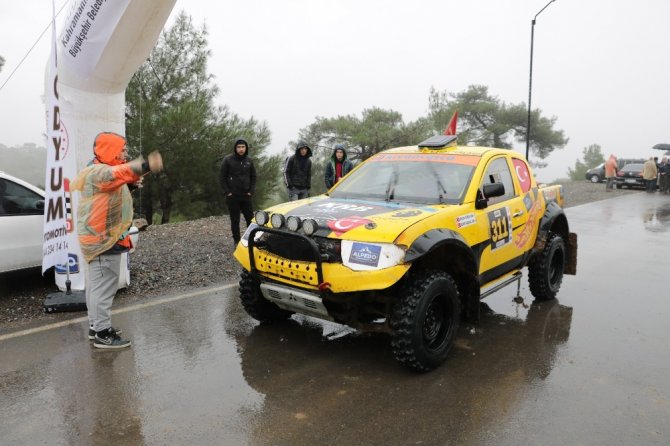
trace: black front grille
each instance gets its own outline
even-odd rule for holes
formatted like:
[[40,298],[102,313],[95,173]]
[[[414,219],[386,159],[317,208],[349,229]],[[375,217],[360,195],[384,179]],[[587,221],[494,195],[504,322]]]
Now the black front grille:
[[[256,244],[259,248],[286,259],[300,261],[315,262],[314,253],[308,242],[298,237],[264,232]],[[332,263],[341,262],[341,245],[340,240],[331,239],[320,237],[314,237],[313,240],[317,243],[323,262],[327,262]]]

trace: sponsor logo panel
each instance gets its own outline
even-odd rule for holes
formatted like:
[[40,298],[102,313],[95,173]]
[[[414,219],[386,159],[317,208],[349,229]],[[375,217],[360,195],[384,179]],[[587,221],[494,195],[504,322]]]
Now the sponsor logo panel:
[[[68,262],[70,270],[70,274],[74,274],[79,273],[79,267],[78,256],[72,253],[68,253]],[[67,274],[67,265],[63,264],[55,264],[55,272],[58,274]]]
[[364,243],[354,242],[350,253],[349,262],[374,267],[378,266],[381,252],[381,246],[373,245]]
[[457,228],[460,228],[464,227],[469,226],[476,223],[476,218],[474,214],[475,213],[471,213],[467,214],[456,217],[456,222]]

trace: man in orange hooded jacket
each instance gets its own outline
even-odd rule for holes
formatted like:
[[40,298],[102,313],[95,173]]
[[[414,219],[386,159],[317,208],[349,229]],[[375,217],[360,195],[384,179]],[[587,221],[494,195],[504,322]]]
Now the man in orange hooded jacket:
[[118,288],[121,254],[133,247],[128,231],[132,223],[133,213],[132,199],[128,185],[140,182],[142,176],[150,171],[155,172],[162,170],[162,160],[159,152],[151,152],[146,162],[142,157],[128,162],[126,140],[118,134],[104,132],[95,137],[93,153],[95,157],[91,164],[82,170],[71,184],[71,188],[80,192],[77,221],[77,229],[81,250],[88,264],[86,282],[86,299],[89,322],[89,339],[94,340],[94,347],[110,349],[129,347],[131,342],[120,338],[121,330],[111,326],[111,307]]
[[612,191],[613,189],[615,179],[618,167],[618,162],[616,156],[612,153],[609,158],[605,164],[606,189],[606,191]]

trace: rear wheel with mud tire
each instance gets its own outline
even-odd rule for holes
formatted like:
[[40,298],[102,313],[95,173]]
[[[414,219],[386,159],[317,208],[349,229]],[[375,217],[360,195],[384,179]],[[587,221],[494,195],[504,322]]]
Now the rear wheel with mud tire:
[[414,370],[423,372],[431,370],[443,363],[454,344],[460,321],[460,303],[458,290],[455,282],[450,275],[442,271],[429,271],[411,278],[400,299],[394,306],[391,318],[391,345],[395,359],[404,365]]
[[240,274],[239,289],[241,302],[246,312],[255,319],[261,322],[270,322],[284,320],[290,317],[293,313],[282,309],[266,299],[262,295],[258,281],[254,279],[250,273],[245,270]]
[[562,238],[557,234],[549,232],[543,250],[533,258],[529,265],[529,285],[532,295],[538,300],[549,300],[555,298],[560,288],[565,270],[566,254],[565,244]]

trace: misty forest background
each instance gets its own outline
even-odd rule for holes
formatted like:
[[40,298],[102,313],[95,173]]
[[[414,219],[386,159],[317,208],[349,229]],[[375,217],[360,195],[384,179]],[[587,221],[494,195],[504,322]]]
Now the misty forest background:
[[[217,105],[219,90],[207,68],[209,56],[207,27],[194,25],[190,16],[182,11],[173,25],[163,31],[149,58],[134,75],[126,91],[126,133],[132,158],[158,148],[162,152],[165,168],[161,174],[146,176],[143,187],[134,193],[136,216],[146,218],[151,225],[194,219],[227,212],[219,184],[219,169],[224,156],[233,152],[232,144],[238,138],[247,139],[258,176],[254,205],[257,209],[287,200],[281,173],[282,159],[293,153],[296,141],[305,140],[313,150],[312,196],[326,191],[322,173],[335,143],[344,143],[351,160],[356,164],[378,152],[393,147],[412,145],[443,131],[455,110],[459,113],[458,130],[459,143],[512,149],[514,144],[526,144],[527,103],[514,104],[501,101],[482,85],[472,85],[460,92],[439,91],[432,88],[427,94],[428,113],[414,121],[405,122],[400,112],[371,106],[357,114],[332,117],[317,117],[300,130],[294,141],[288,141],[282,154],[268,154],[272,133],[267,122],[241,117],[224,105]],[[0,144],[0,169],[40,187],[44,186],[46,149],[31,143],[12,148]],[[554,150],[562,149],[569,142],[562,130],[553,129],[557,117],[545,117],[538,108],[531,113],[531,142],[532,164],[539,168]],[[586,170],[605,161],[600,145],[594,144],[583,149],[583,158],[565,173],[572,180],[583,180]],[[0,71],[4,61],[0,56]]]

